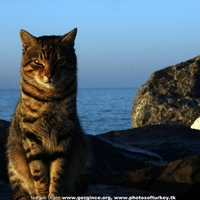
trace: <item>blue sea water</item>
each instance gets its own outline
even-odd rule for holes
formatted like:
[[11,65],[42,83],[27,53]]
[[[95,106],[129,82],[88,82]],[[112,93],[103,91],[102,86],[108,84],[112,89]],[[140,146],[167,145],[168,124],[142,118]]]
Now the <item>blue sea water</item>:
[[[96,135],[102,133],[114,130],[122,130],[126,129],[133,128],[131,124],[131,117],[132,103],[138,89],[139,88],[107,89],[98,89],[78,89],[77,103],[79,119],[85,132],[88,134]],[[3,120],[11,121],[12,116],[17,103],[20,96],[19,90],[0,90],[0,119],[5,119]]]

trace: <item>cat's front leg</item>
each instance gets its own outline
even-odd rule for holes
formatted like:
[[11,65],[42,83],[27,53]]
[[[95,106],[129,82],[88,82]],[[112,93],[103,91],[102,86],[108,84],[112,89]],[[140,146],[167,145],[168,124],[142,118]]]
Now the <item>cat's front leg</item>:
[[31,174],[33,178],[36,192],[36,195],[38,199],[48,199],[46,198],[48,195],[48,189],[49,185],[48,170],[43,161],[39,160],[34,160],[29,163]]
[[64,159],[66,159],[63,155],[63,153],[60,153],[60,155],[58,154],[54,154],[58,157],[53,161],[51,162],[50,169],[50,179],[49,194],[49,198],[52,198],[53,200],[53,197],[59,200],[61,198],[63,187],[66,187],[63,184],[63,180],[65,179],[64,175],[65,177],[66,160]]
[[42,145],[39,139],[33,134],[29,132],[25,134],[25,135],[23,138],[24,143],[23,144],[25,150],[28,163],[30,171],[30,173],[34,183],[36,195],[37,198],[44,198],[48,196],[49,182],[49,175],[48,177],[49,171],[46,158],[46,156],[42,148]]

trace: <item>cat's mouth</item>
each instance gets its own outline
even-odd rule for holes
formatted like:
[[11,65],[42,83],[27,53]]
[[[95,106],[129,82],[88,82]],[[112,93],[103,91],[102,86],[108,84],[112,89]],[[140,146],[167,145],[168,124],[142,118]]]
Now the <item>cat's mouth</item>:
[[56,85],[56,82],[55,77],[50,77],[52,78],[45,77],[43,80],[44,84],[47,85],[53,85],[51,86]]
[[45,77],[42,79],[36,78],[36,81],[42,86],[46,88],[51,89],[59,88],[63,86],[63,82],[65,81],[64,77],[60,77],[59,79],[55,76],[51,78],[50,79],[46,77]]
[[48,88],[48,89],[52,89],[59,88],[62,84],[62,78],[61,80],[57,80],[54,78],[50,78],[52,79],[45,80],[42,85]]
[[55,81],[54,81],[50,79],[50,80],[44,82],[44,85],[48,88],[54,88],[56,85]]
[[46,77],[42,80],[40,78],[36,78],[36,80],[41,86],[51,89],[55,88],[56,84],[55,80],[53,78],[49,79]]
[[53,79],[51,78],[52,79],[48,79],[45,83],[53,83]]

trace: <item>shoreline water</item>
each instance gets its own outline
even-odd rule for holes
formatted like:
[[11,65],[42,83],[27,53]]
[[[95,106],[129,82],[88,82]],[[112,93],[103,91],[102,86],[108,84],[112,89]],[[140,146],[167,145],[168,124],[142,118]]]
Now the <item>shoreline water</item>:
[[[84,130],[87,134],[95,135],[107,132],[113,130],[121,130],[133,128],[131,124],[131,117],[132,103],[138,89],[139,88],[78,88],[77,101],[77,105],[78,115],[81,123]],[[0,118],[7,121],[11,121],[12,116],[20,95],[19,89],[0,89]]]

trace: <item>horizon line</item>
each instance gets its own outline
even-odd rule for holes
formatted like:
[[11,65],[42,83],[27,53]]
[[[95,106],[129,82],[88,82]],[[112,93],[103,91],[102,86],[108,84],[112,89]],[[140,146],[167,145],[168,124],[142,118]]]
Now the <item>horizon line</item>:
[[[135,86],[131,87],[77,87],[77,89],[136,89],[142,87],[140,86]],[[0,90],[20,90],[20,88],[0,88]]]

